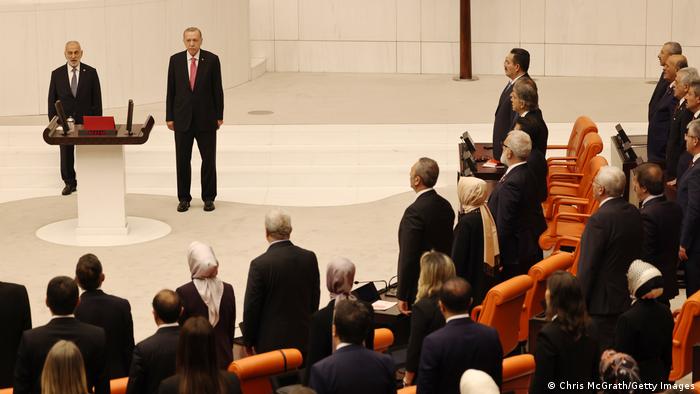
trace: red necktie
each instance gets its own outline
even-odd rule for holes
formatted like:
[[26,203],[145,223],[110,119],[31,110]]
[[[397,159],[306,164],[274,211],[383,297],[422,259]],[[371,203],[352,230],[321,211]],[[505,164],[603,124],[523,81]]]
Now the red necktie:
[[193,56],[191,59],[189,78],[190,86],[192,91],[194,90],[195,80],[196,79],[197,65],[196,60]]

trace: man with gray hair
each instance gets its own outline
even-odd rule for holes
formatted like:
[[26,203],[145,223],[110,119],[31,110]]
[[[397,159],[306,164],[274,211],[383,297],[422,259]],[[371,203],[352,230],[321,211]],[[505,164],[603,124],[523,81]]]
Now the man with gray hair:
[[416,199],[405,211],[400,223],[398,234],[399,249],[398,266],[398,284],[397,297],[399,301],[398,308],[404,314],[410,314],[410,305],[415,301],[420,271],[420,257],[425,251],[435,250],[449,255],[451,251],[454,220],[454,212],[450,203],[438,194],[433,188],[437,182],[439,174],[439,165],[432,159],[423,156],[410,169],[410,185],[417,195]]
[[[652,114],[657,110],[658,104],[664,94],[666,94],[669,88],[671,81],[664,80],[663,70],[650,100],[648,110],[648,121],[651,122]],[[669,56],[678,54],[682,54],[682,49],[680,43],[669,41],[662,46],[657,58],[659,59],[659,63],[661,67],[665,66]]]
[[538,243],[539,236],[546,230],[546,224],[543,215],[537,187],[538,183],[529,167],[527,160],[532,149],[532,143],[529,135],[522,130],[514,130],[509,133],[502,145],[503,148],[500,161],[508,166],[507,171],[495,187],[488,201],[488,206],[494,218],[498,235],[501,262],[503,266],[502,279],[505,280],[521,274],[526,274],[531,266],[541,260],[543,255]]
[[650,115],[648,126],[647,141],[647,160],[653,162],[658,163],[663,165],[665,158],[666,147],[673,113],[678,101],[674,94],[675,80],[677,71],[687,66],[687,60],[685,56],[679,54],[675,54],[668,57],[663,68],[663,79],[671,85],[668,88],[658,101],[654,111]]
[[273,209],[265,216],[265,226],[266,238],[269,244],[267,251],[252,261],[249,270],[245,296],[243,321],[241,325],[246,350],[249,355],[285,348],[297,348],[304,354],[307,348],[310,323],[312,314],[318,310],[320,294],[320,283],[318,263],[314,253],[294,245],[289,239],[292,229],[291,219],[288,213],[278,209]]
[[686,296],[689,297],[700,289],[700,166],[698,161],[700,157],[700,120],[696,119],[689,123],[687,131],[685,135],[686,149],[692,157],[690,167],[680,179],[679,183],[677,201],[684,212],[679,251],[680,260],[685,261],[686,273]]
[[578,276],[586,302],[588,312],[597,328],[601,348],[605,349],[612,346],[617,318],[631,306],[627,285],[626,273],[632,261],[641,257],[641,248],[644,235],[642,218],[638,209],[622,198],[626,182],[626,177],[621,169],[611,166],[605,166],[600,169],[593,182],[593,193],[600,207],[587,221],[579,248],[581,252],[578,265]]
[[675,108],[672,116],[666,148],[666,168],[665,172],[669,185],[672,186],[676,184],[679,159],[683,154],[689,155],[685,149],[684,135],[688,124],[694,115],[687,108],[687,102],[685,97],[689,90],[691,82],[699,77],[696,69],[691,67],[686,67],[679,70],[676,74],[674,82],[674,96],[679,102]]

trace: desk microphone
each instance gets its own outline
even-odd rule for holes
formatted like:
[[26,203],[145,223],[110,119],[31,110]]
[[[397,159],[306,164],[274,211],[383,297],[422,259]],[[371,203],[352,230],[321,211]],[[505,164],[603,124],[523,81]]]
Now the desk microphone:
[[385,286],[384,291],[387,291],[389,286],[388,287],[388,282],[384,280],[370,280],[368,281],[354,281],[354,284],[358,284],[377,283],[383,283]]

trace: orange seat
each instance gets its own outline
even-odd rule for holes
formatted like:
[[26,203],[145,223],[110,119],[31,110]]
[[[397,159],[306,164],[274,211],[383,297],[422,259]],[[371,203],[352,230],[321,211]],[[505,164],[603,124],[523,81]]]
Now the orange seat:
[[601,137],[596,133],[587,133],[584,138],[578,153],[576,156],[558,157],[551,157],[547,159],[548,169],[547,184],[550,184],[554,178],[560,181],[567,179],[576,180],[575,176],[566,177],[563,175],[582,173],[591,159],[599,154],[603,148],[603,143]]
[[520,317],[524,306],[525,296],[527,292],[533,285],[533,280],[527,275],[520,275],[503,282],[495,286],[489,290],[482,304],[472,309],[472,318],[478,322],[493,327],[498,331],[500,341],[502,346],[503,354],[508,354],[518,346],[519,338]]
[[546,282],[548,277],[554,272],[560,270],[567,270],[573,263],[575,256],[571,253],[560,252],[562,253],[553,254],[534,265],[529,270],[528,275],[533,281],[533,285],[527,292],[525,298],[525,306],[521,315],[519,334],[519,342],[527,341],[529,332],[529,319],[542,312],[542,303],[546,289]]
[[417,386],[415,385],[411,385],[413,386],[408,386],[398,390],[397,393],[398,394],[416,394],[417,390]]
[[672,346],[672,369],[669,376],[669,381],[676,381],[691,372],[693,361],[692,356],[693,350],[693,346],[700,341],[700,290],[690,297],[684,302],[680,312],[675,319]]
[[[554,247],[566,246],[573,247],[577,247],[585,228],[585,225],[589,217],[597,210],[599,203],[595,198],[591,187],[587,199],[571,197],[563,197],[555,201],[552,209],[555,213],[551,221],[547,222],[547,230],[540,235],[539,242],[539,246],[544,250],[548,250]],[[574,212],[568,212],[559,207],[567,205],[574,208]]]
[[698,381],[693,384],[694,386],[693,392],[697,394],[700,394],[700,381]]
[[387,351],[394,341],[394,337],[393,333],[390,329],[384,328],[379,328],[374,330],[374,339],[373,348],[375,351],[383,353]]
[[574,123],[567,145],[548,145],[547,150],[549,151],[558,149],[566,151],[565,157],[576,157],[583,141],[584,137],[589,133],[599,133],[596,125],[588,116],[579,116]]
[[241,390],[243,394],[273,394],[273,389],[269,378],[278,374],[297,369],[303,363],[302,355],[299,350],[290,348],[272,351],[243,358],[233,362],[228,366],[228,371],[236,374],[241,383]]
[[501,391],[503,393],[528,394],[531,379],[535,372],[535,360],[533,355],[529,354],[523,354],[510,357],[504,358],[502,376],[503,381]]
[[126,392],[128,381],[128,377],[123,377],[125,378],[113,379],[110,382],[110,393],[113,394],[126,394]]
[[13,393],[13,389],[11,388],[6,388],[4,389],[0,389],[0,394],[11,394]]
[[[543,209],[546,220],[551,221],[555,214],[559,212],[577,212],[582,213],[581,208],[576,209],[568,205],[557,204],[560,200],[570,198],[587,199],[592,193],[592,183],[601,167],[609,165],[607,161],[603,156],[596,156],[590,160],[583,173],[553,174],[552,181],[548,186],[548,198],[543,204]],[[568,179],[566,182],[562,181],[557,181],[561,177],[574,177],[575,179]],[[555,210],[555,206],[560,207]]]

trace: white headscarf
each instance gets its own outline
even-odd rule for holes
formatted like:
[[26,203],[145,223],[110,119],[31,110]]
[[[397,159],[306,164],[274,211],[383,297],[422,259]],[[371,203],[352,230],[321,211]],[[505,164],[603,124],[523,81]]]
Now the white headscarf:
[[486,182],[481,179],[474,177],[460,177],[458,184],[458,199],[459,197],[462,212],[466,214],[479,208],[483,226],[483,236],[484,262],[493,269],[496,264],[496,258],[500,253],[496,226],[491,213],[486,203],[487,191]]
[[460,382],[460,394],[499,394],[500,390],[490,375],[480,370],[474,369],[469,369],[463,373]]
[[208,319],[212,326],[216,326],[219,320],[219,310],[224,288],[223,282],[217,277],[218,269],[218,262],[211,247],[199,241],[194,241],[189,245],[188,252],[188,262],[191,274],[192,280],[197,290],[208,309]]
[[353,285],[355,273],[355,266],[349,259],[342,257],[336,257],[327,265],[326,278],[327,289],[329,290],[331,299],[342,298],[346,298],[351,292]]

